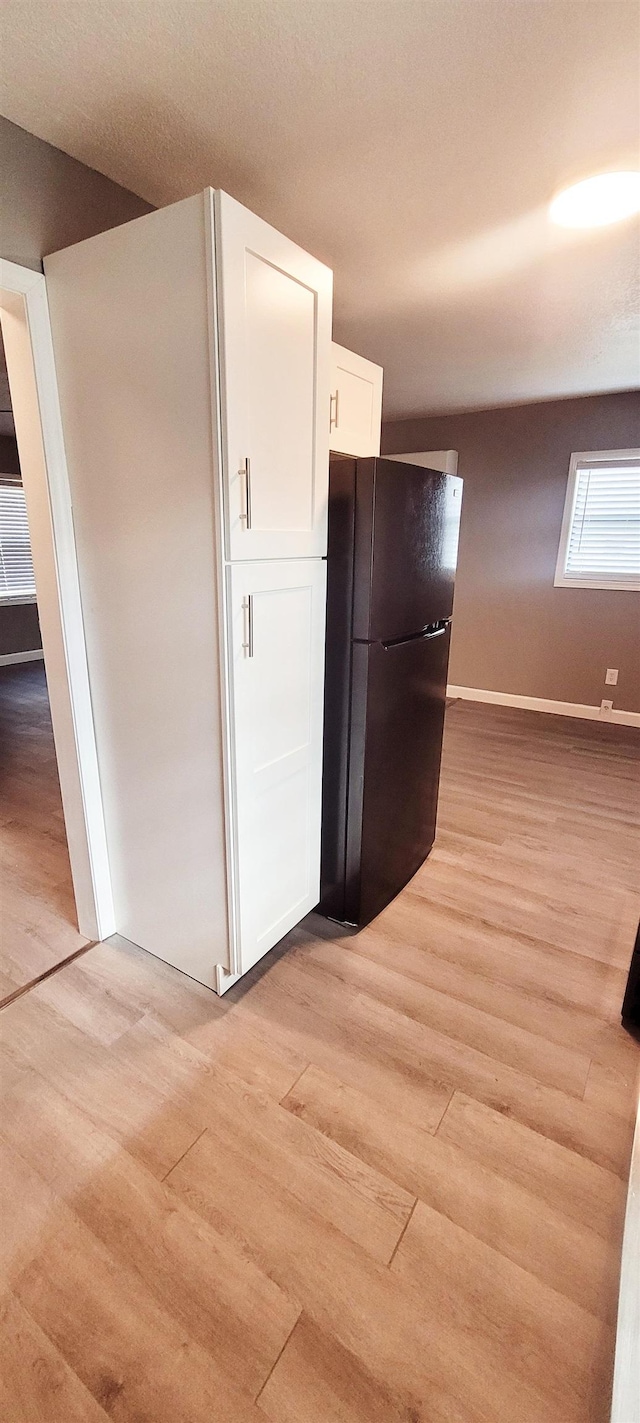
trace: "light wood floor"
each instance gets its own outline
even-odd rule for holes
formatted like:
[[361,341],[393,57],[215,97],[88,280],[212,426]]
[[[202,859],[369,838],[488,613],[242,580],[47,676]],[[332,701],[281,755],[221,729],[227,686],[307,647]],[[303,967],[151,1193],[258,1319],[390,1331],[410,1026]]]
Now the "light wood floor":
[[459,702],[448,711],[439,838],[428,864],[370,929],[351,936],[313,915],[263,965],[221,1000],[123,940],[98,946],[4,1008],[0,1016],[4,1073],[2,1202],[4,1295],[1,1414],[13,1423],[213,1423],[550,1423],[605,1423],[608,1417],[620,1246],[639,1048],[619,1026],[619,1010],[640,906],[637,891],[640,736],[626,729]]
[[43,661],[0,667],[0,1005],[11,994],[36,979],[88,942],[78,932]]

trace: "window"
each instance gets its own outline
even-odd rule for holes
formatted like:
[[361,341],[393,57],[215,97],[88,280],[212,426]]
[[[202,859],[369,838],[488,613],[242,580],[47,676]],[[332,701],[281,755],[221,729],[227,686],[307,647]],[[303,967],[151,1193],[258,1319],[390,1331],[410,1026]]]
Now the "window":
[[640,589],[640,449],[572,453],[554,586],[565,587],[578,586],[603,589]]
[[36,592],[24,491],[20,485],[0,485],[0,602],[35,600]]

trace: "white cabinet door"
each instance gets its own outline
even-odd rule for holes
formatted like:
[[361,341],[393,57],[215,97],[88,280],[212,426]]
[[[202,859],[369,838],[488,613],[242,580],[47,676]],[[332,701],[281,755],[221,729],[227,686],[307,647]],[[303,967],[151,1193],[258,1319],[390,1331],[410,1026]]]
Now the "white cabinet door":
[[322,559],[233,566],[227,569],[232,671],[231,697],[235,866],[236,972],[244,973],[316,904],[319,896],[324,650],[326,587],[326,563]]
[[329,444],[326,417],[328,407],[332,301],[332,275],[329,269],[224,193],[215,192],[215,223],[221,404],[221,429],[227,556],[231,561],[318,556],[326,554]]
[[383,371],[381,367],[340,346],[332,342],[330,411],[329,420],[330,428],[329,441],[331,451],[362,457],[377,456],[380,452],[382,389]]

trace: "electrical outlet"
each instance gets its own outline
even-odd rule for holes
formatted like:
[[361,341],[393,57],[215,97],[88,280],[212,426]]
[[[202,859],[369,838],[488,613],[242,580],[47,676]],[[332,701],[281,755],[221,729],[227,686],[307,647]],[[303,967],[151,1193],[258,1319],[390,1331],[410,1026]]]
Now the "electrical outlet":
[[603,699],[600,706],[600,715],[606,715],[613,710],[613,701],[609,700]]
[[605,684],[614,686],[617,685],[618,679],[618,669],[608,668],[606,672]]

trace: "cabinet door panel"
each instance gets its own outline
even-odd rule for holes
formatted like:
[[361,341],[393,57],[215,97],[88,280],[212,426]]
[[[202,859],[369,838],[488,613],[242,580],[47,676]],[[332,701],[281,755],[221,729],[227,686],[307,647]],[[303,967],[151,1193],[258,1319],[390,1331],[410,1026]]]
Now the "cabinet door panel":
[[360,457],[379,456],[381,438],[382,368],[333,342],[331,360],[330,433],[330,451]]
[[323,679],[326,566],[322,559],[272,564],[235,565],[228,570],[233,673],[232,684],[237,913],[239,972],[245,972],[319,901]]
[[227,554],[231,561],[322,556],[326,551],[326,518],[328,475],[328,435],[325,415],[328,408],[332,275],[326,267],[223,193],[216,193],[215,241],[217,257],[218,313],[221,375],[223,473],[224,478]]

